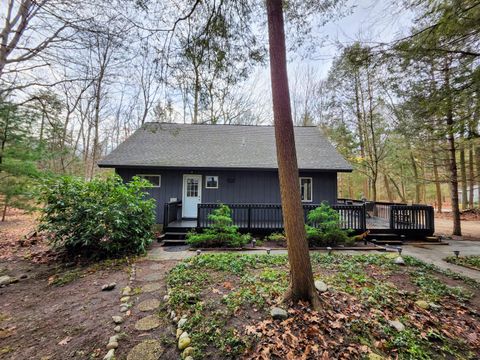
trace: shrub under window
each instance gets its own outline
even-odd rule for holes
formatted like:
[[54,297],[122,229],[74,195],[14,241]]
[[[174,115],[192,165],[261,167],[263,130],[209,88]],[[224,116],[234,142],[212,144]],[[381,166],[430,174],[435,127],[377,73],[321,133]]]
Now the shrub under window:
[[146,181],[136,177],[130,182],[125,184],[119,176],[113,176],[105,179],[95,179],[88,181],[72,177],[63,177],[46,182],[42,187],[41,197],[45,205],[42,210],[40,230],[45,230],[50,234],[53,245],[65,249],[68,255],[78,255],[97,258],[112,257],[117,257],[129,254],[138,254],[144,252],[153,239],[152,228],[155,222],[155,200],[146,198],[145,187],[149,185]]

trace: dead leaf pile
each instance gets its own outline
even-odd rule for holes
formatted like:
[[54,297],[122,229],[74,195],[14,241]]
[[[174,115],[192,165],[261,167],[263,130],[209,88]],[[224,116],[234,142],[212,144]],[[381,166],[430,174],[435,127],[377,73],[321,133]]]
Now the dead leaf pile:
[[[413,300],[403,299],[403,305],[393,308],[385,307],[381,309],[366,306],[353,296],[340,292],[321,293],[322,307],[320,311],[314,311],[305,304],[294,305],[288,310],[289,318],[283,321],[268,319],[253,325],[245,326],[243,334],[254,339],[255,346],[246,352],[244,358],[257,360],[280,359],[362,359],[371,352],[389,354],[393,358],[397,358],[398,349],[386,348],[389,337],[383,329],[390,320],[401,318],[408,319],[407,327],[416,328],[423,340],[429,341],[433,333],[439,333],[446,338],[466,341],[471,349],[480,349],[480,321],[476,314],[472,314],[461,304],[446,302],[440,311],[430,311],[421,309],[415,306]],[[363,338],[370,338],[371,348],[357,340],[360,333]]]

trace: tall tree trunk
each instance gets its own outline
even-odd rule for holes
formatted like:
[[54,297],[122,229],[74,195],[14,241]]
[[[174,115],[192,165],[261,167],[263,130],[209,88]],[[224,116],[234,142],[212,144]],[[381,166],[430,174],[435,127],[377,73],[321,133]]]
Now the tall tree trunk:
[[2,216],[1,221],[4,222],[6,218],[6,216],[8,205],[9,200],[8,196],[5,196],[3,209],[2,214]]
[[461,140],[460,149],[460,174],[461,182],[462,196],[461,198],[462,210],[464,210],[469,207],[468,206],[468,192],[467,190],[468,188],[466,168],[465,153],[465,147],[464,130],[461,130],[461,136],[460,142]]
[[200,88],[200,78],[199,71],[197,66],[194,66],[195,77],[194,90],[194,95],[193,114],[192,124],[197,124],[198,122],[199,104]]
[[436,192],[437,212],[442,214],[442,197],[441,186],[438,173],[438,167],[436,158],[436,154],[434,145],[432,145],[432,162],[433,166],[434,180]]
[[474,165],[474,161],[473,144],[471,140],[470,139],[468,154],[468,159],[469,179],[468,177],[469,185],[469,198],[468,200],[470,208],[474,208],[474,186],[475,182]]
[[288,255],[290,266],[290,284],[285,299],[296,301],[302,300],[310,302],[314,308],[320,308],[320,300],[315,288],[303,215],[303,207],[301,202],[298,167],[297,161],[287,73],[285,39],[282,0],[267,0],[270,64],[275,135],[282,207],[285,230],[288,246]]
[[417,165],[415,159],[411,150],[410,151],[410,158],[414,175],[415,183],[415,203],[418,204],[420,203],[420,191],[421,191],[418,173]]
[[476,171],[476,175],[477,193],[477,206],[479,206],[480,208],[480,143],[478,143],[475,147],[475,153]]
[[458,192],[458,176],[456,156],[455,137],[452,96],[450,86],[450,65],[447,58],[445,61],[445,66],[444,71],[445,85],[447,94],[446,111],[447,137],[449,157],[450,183],[452,212],[453,218],[453,235],[461,236],[461,227],[459,203]]
[[387,175],[385,174],[383,174],[384,184],[386,190],[387,196],[389,202],[393,202],[393,198],[392,191],[391,191]]

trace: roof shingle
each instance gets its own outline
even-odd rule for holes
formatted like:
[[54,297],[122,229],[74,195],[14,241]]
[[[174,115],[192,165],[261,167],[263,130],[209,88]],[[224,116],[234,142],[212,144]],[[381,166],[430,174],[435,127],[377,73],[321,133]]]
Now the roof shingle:
[[[102,167],[123,167],[128,166],[161,167],[208,168],[231,168],[278,169],[277,164],[274,131],[273,126],[206,125],[202,125],[167,123],[146,123],[122,143],[98,164]],[[307,170],[318,170],[351,171],[352,167],[343,158],[323,135],[317,127],[294,127],[298,164],[300,169]]]

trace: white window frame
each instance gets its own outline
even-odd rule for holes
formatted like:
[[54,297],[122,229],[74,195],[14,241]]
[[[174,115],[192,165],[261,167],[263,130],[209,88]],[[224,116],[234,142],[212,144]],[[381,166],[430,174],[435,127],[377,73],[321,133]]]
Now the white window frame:
[[302,202],[310,203],[313,202],[313,178],[311,177],[299,177],[300,187],[300,193],[301,191],[302,183],[302,179],[306,179],[310,180],[310,199],[308,200],[302,200]]
[[148,180],[144,178],[145,176],[158,177],[158,184],[160,185],[153,185],[149,180],[150,184],[151,185],[146,187],[153,188],[160,188],[161,186],[161,175],[159,174],[138,174],[135,176],[137,176],[144,179],[148,181]]
[[[217,175],[205,175],[205,189],[218,189],[219,187],[219,176]],[[211,177],[215,177],[216,179],[216,187],[209,187],[208,184],[208,178]]]

